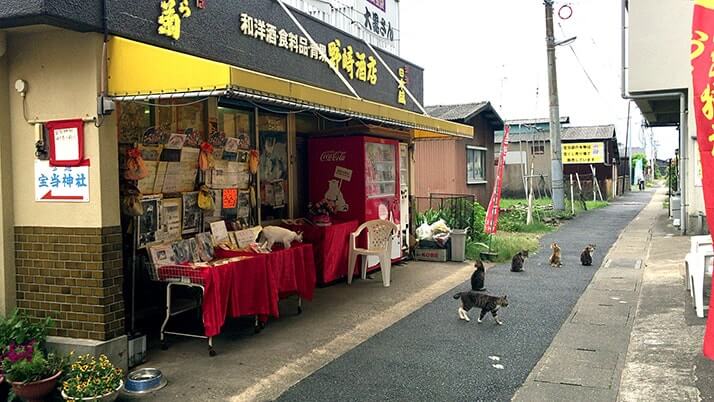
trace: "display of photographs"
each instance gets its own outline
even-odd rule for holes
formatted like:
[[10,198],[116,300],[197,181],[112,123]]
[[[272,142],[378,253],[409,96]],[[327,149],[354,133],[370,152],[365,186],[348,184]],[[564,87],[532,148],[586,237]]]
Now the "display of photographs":
[[188,242],[187,243],[189,248],[190,254],[190,261],[195,263],[200,262],[201,262],[201,259],[198,252],[198,247],[197,242],[195,238],[190,238],[184,241]]
[[218,245],[223,244],[230,243],[230,239],[227,227],[225,221],[218,221],[210,223],[211,232],[213,236],[213,240],[214,244]]
[[238,191],[237,212],[237,218],[248,218],[250,214],[250,190]]
[[166,198],[161,200],[160,205],[159,224],[159,228],[157,232],[157,240],[169,240],[178,239],[181,237],[182,217],[182,198]]
[[200,258],[202,262],[208,262],[214,259],[214,248],[212,236],[211,232],[204,232],[196,235],[195,239],[197,244],[197,251]]
[[273,189],[273,207],[277,208],[285,206],[286,199],[285,198],[285,180],[278,180],[272,183]]
[[187,240],[183,240],[175,242],[171,244],[173,251],[174,255],[175,263],[179,264],[183,264],[191,262],[191,253],[189,244]]
[[141,153],[142,158],[146,161],[159,161],[160,159],[162,149],[162,145],[144,145],[142,144],[138,146]]
[[149,252],[151,259],[153,265],[158,268],[163,266],[172,265],[176,263],[174,252],[171,244],[162,244],[149,247]]
[[247,163],[249,158],[249,152],[243,151],[238,151],[236,157],[236,161],[240,162],[241,163]]
[[224,152],[233,153],[235,154],[238,150],[239,146],[239,142],[238,138],[228,137],[225,139]]
[[144,131],[142,139],[142,144],[147,145],[159,145],[163,143],[164,134],[160,128],[150,127]]
[[239,149],[248,150],[250,149],[250,137],[248,134],[244,133],[239,133],[237,137],[238,143],[238,147]]
[[197,233],[200,227],[202,211],[198,205],[198,193],[196,190],[195,192],[182,193],[183,209],[183,215],[182,234]]
[[197,130],[193,128],[187,128],[183,131],[186,136],[186,142],[184,143],[184,147],[189,147],[196,148],[200,147],[201,141],[202,143],[201,133]]
[[141,198],[142,207],[145,213],[139,217],[139,221],[137,235],[137,248],[143,248],[157,241],[156,234],[158,229],[159,221],[160,196],[146,196]]
[[186,135],[184,134],[178,134],[174,133],[170,135],[168,140],[165,146],[166,149],[179,150],[183,147],[186,140]]
[[119,102],[117,112],[119,119],[117,126],[119,143],[126,144],[133,144],[142,141],[142,134],[146,128],[152,125],[149,119],[149,114],[146,113],[148,107],[139,103],[129,102]]

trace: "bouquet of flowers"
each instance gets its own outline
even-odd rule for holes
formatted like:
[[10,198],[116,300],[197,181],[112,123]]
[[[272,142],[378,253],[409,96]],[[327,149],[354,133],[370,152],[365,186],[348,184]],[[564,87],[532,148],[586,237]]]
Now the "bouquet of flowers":
[[324,199],[316,203],[308,203],[308,212],[313,216],[322,216],[326,215],[328,216],[334,214],[336,211],[334,202],[333,202]]
[[86,397],[100,397],[118,391],[122,384],[123,374],[121,369],[114,367],[105,355],[100,355],[98,359],[91,355],[87,354],[79,357],[70,367],[62,384],[62,393],[64,398],[71,400]]

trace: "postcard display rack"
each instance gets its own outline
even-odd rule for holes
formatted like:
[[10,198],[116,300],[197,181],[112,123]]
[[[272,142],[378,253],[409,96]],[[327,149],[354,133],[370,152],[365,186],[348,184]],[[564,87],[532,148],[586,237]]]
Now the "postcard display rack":
[[[132,217],[122,214],[126,244],[131,244],[131,257],[128,262],[131,272],[131,333],[135,332],[135,305],[137,269],[146,268],[149,280],[166,283],[165,315],[160,332],[162,348],[167,348],[166,334],[208,339],[209,355],[214,356],[212,337],[165,330],[170,318],[182,313],[200,308],[205,289],[200,270],[209,267],[214,255],[213,249],[214,243],[210,229],[211,223],[225,221],[233,231],[256,225],[255,186],[256,176],[249,171],[248,160],[251,149],[250,116],[239,111],[224,111],[210,117],[209,100],[190,102],[186,99],[154,103],[126,102],[120,104],[118,130],[120,166],[125,173],[127,153],[132,148],[139,151],[145,164],[145,177],[137,181],[128,180],[122,175],[122,190],[129,185],[139,189],[142,215]],[[199,290],[200,298],[179,307],[172,305],[172,290],[176,287]],[[211,150],[214,162],[212,168],[205,171],[198,169],[201,148]],[[199,192],[201,188],[210,190],[213,209],[202,209],[199,205]],[[256,332],[261,325],[256,317]]]

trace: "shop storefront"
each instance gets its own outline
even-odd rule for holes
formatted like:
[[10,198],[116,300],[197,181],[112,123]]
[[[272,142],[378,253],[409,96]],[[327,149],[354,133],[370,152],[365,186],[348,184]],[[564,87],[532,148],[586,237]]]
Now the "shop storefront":
[[[26,86],[0,98],[0,132],[1,197],[4,213],[0,226],[3,234],[5,309],[14,304],[33,317],[54,316],[57,336],[86,340],[126,358],[126,334],[138,330],[156,330],[156,318],[163,318],[167,280],[205,288],[203,319],[207,335],[217,335],[226,316],[255,315],[259,322],[274,314],[279,297],[294,293],[309,299],[316,284],[344,279],[347,265],[328,251],[340,248],[357,225],[376,218],[391,220],[399,226],[392,258],[404,256],[409,219],[411,141],[418,136],[471,136],[473,128],[432,118],[422,113],[423,70],[294,10],[285,9],[278,1],[129,1],[89,2],[106,15],[74,10],[58,1],[51,16],[40,7],[34,17],[12,15],[13,10],[0,11],[0,28],[7,51],[0,58],[0,81],[12,85],[20,79]],[[276,225],[300,230],[308,241],[288,252],[277,245],[272,253],[242,254],[233,249],[245,246],[251,228]],[[211,257],[233,258],[232,264],[262,267],[262,273],[283,267],[281,272],[235,279],[232,273],[204,277],[195,273],[208,270]],[[335,209],[329,229],[296,220],[312,216],[307,206],[327,199]],[[165,260],[201,264],[186,272],[160,270]],[[229,250],[204,245],[225,233]],[[60,149],[70,162],[59,164],[54,156]],[[68,128],[56,123],[72,119]],[[245,289],[231,288],[239,281]]]

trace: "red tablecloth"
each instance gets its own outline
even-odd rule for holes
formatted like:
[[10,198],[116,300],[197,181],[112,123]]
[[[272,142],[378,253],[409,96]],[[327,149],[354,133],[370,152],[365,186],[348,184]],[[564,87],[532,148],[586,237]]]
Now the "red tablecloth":
[[203,320],[206,336],[218,335],[227,317],[258,315],[264,319],[269,316],[279,317],[278,301],[281,295],[297,293],[303,299],[312,300],[316,278],[312,247],[308,244],[295,244],[289,249],[278,249],[268,254],[252,254],[216,249],[216,258],[224,258],[242,255],[251,255],[253,258],[200,270],[205,288],[203,303]]
[[359,224],[357,220],[342,222],[336,222],[329,226],[301,225],[284,225],[291,230],[303,233],[303,241],[312,244],[313,248],[315,263],[317,267],[317,279],[318,283],[323,284],[329,283],[347,277],[347,271],[349,248],[349,240],[350,234],[356,230]]

